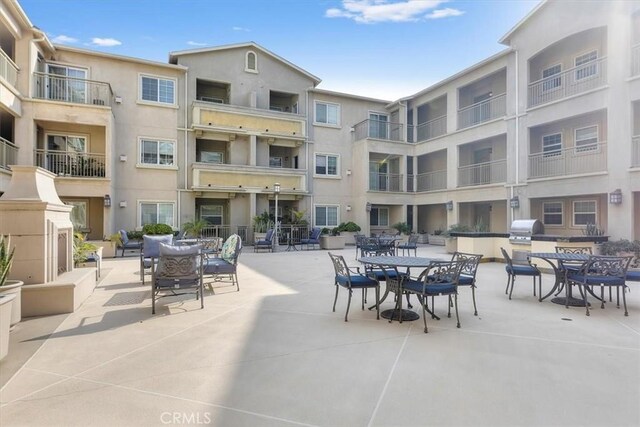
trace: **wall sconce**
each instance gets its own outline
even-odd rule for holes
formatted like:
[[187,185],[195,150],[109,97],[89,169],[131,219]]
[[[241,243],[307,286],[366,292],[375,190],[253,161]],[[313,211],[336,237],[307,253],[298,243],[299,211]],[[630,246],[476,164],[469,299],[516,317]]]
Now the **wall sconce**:
[[621,189],[616,189],[616,190],[610,193],[609,196],[609,200],[610,204],[621,204],[622,202],[622,194]]
[[120,162],[126,162],[127,160],[127,155],[120,155],[119,158]]
[[346,211],[351,211],[352,209],[351,205],[347,205],[346,207]]
[[346,175],[350,176],[352,173],[351,169],[347,169],[346,171]]
[[109,194],[106,194],[104,197],[104,207],[111,207],[111,199]]
[[510,199],[510,207],[513,208],[519,208],[519,197],[517,196],[515,196]]
[[119,203],[119,207],[122,208],[126,208],[127,206],[127,201],[120,201]]
[[446,202],[446,208],[448,211],[452,211],[454,207],[454,205],[453,201],[450,201]]
[[372,206],[370,202],[367,202],[366,205],[366,210],[367,212],[371,212]]

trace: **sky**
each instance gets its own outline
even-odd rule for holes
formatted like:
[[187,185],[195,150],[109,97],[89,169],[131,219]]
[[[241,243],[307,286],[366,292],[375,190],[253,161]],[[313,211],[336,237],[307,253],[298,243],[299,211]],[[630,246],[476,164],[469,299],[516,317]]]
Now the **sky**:
[[506,48],[497,41],[538,4],[538,0],[449,1],[433,0],[18,0],[33,24],[43,30],[54,43],[167,63],[169,52],[253,41],[323,80],[318,88],[389,100],[393,100],[413,94],[470,66]]

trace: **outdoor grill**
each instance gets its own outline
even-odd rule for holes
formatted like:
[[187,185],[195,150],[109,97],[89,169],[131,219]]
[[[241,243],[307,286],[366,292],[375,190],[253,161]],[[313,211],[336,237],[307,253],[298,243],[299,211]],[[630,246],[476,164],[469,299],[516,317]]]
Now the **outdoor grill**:
[[521,219],[519,220],[514,220],[511,225],[509,241],[513,244],[530,245],[532,235],[544,233],[544,228],[542,222],[536,219]]

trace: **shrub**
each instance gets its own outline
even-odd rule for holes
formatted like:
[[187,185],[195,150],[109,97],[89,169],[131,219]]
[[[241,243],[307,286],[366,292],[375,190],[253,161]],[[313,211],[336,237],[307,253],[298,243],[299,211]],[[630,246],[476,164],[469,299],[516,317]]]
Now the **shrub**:
[[355,223],[350,221],[351,222],[344,222],[340,224],[339,224],[337,228],[338,232],[357,232],[361,231],[361,227],[359,226]]
[[473,230],[469,227],[465,225],[459,224],[454,224],[449,227],[449,229],[440,234],[446,237],[451,237],[451,232],[469,232]]
[[402,234],[409,234],[411,231],[411,226],[410,226],[405,222],[399,222],[397,223],[392,225],[392,228]]
[[166,224],[146,224],[143,226],[142,233],[144,235],[161,235],[172,234],[174,233],[172,227]]
[[127,236],[129,240],[141,240],[143,235],[143,233],[142,231],[138,231],[132,230],[134,231],[127,231]]
[[73,259],[75,264],[81,263],[87,260],[88,255],[99,248],[94,244],[86,242],[83,234],[76,231],[73,236]]

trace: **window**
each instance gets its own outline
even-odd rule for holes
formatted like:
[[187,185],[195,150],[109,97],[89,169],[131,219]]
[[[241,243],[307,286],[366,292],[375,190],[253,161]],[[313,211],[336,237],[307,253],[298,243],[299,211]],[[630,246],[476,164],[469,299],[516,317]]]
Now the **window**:
[[[542,91],[549,91],[559,87],[562,85],[562,79],[559,75],[562,71],[562,64],[557,64],[542,71],[542,75],[543,79],[547,79],[543,82]],[[557,77],[549,78],[555,75],[558,75]]]
[[575,65],[576,69],[575,74],[575,79],[579,80],[598,74],[598,67],[596,61],[598,57],[597,51],[594,50],[585,54],[575,57]]
[[174,225],[174,202],[140,202],[140,226],[143,226],[147,224],[166,224],[173,227]]
[[209,225],[223,225],[223,205],[201,205],[200,208],[200,219],[204,221]]
[[557,156],[561,154],[562,146],[562,134],[558,133],[544,136],[543,135],[542,146],[544,157]]
[[141,100],[146,101],[173,105],[175,102],[175,80],[161,78],[141,75]]
[[563,225],[563,202],[544,202],[543,205],[543,223],[546,225]]
[[87,103],[87,87],[86,80],[88,70],[84,69],[52,64],[47,64],[47,71],[49,75],[47,77],[47,99],[78,103]]
[[73,227],[75,231],[84,230],[88,229],[87,216],[87,208],[88,204],[87,201],[79,201],[75,200],[73,201],[64,201],[68,205],[73,206],[71,213],[71,220]]
[[82,136],[60,135],[47,134],[47,151],[55,151],[71,153],[85,153],[87,149],[87,138]]
[[322,102],[315,102],[315,122],[318,123],[328,124],[338,126],[339,124],[340,108],[340,104],[334,104]]
[[369,113],[369,137],[372,138],[384,139],[388,139],[388,128],[389,124],[388,119],[388,115],[384,114],[374,113]]
[[149,165],[172,166],[175,164],[175,143],[170,141],[151,140],[147,139],[141,139],[141,161],[140,159],[141,164]]
[[317,205],[315,208],[315,225],[319,227],[334,227],[338,225],[338,206],[327,206]]
[[251,51],[250,51],[246,53],[245,64],[245,71],[250,72],[256,73],[258,72],[257,63],[257,56],[255,52]]
[[224,153],[222,152],[210,151],[200,151],[200,162],[210,163],[217,164],[223,164],[224,162]]
[[315,175],[332,176],[338,176],[338,155],[320,154],[315,154]]
[[384,208],[372,207],[370,214],[370,226],[389,226],[389,212],[388,208]]
[[580,128],[575,130],[575,146],[577,152],[581,152],[595,150],[598,148],[598,125],[588,126],[590,127]]
[[283,166],[283,161],[282,157],[275,157],[271,156],[269,159],[269,167],[274,168],[282,168]]
[[589,224],[596,224],[597,219],[596,212],[597,206],[595,200],[588,200],[584,201],[573,201],[573,226],[585,226]]

